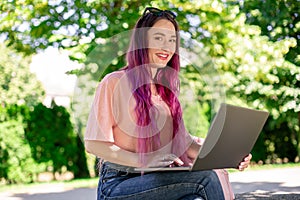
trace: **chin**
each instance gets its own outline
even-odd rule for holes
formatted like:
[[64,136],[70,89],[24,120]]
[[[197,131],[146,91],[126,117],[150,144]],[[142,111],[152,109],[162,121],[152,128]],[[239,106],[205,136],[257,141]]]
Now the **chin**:
[[158,68],[163,68],[168,64],[160,63],[153,63],[152,62],[151,67]]
[[157,62],[156,64],[161,67],[163,67],[167,66],[168,62]]
[[157,69],[158,68],[162,68],[166,67],[166,64],[156,64]]

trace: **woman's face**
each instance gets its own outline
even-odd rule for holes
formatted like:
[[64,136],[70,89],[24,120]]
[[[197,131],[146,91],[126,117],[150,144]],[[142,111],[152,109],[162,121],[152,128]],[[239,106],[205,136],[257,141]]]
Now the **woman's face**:
[[165,67],[175,53],[177,41],[176,32],[174,25],[168,20],[164,19],[157,21],[149,30],[147,35],[148,39],[148,51],[149,61],[151,65],[152,68],[160,68]]

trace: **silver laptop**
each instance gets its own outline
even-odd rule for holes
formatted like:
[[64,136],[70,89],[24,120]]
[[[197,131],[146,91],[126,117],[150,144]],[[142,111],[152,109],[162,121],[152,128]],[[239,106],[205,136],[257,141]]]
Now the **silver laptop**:
[[237,168],[242,159],[250,153],[266,121],[269,115],[269,113],[265,111],[256,110],[222,103],[220,108],[211,124],[210,128],[203,144],[199,151],[198,157],[194,161],[193,165],[190,167],[167,167],[145,168],[137,168],[134,170],[143,172],[156,171],[185,171],[187,170],[192,171],[212,169]]

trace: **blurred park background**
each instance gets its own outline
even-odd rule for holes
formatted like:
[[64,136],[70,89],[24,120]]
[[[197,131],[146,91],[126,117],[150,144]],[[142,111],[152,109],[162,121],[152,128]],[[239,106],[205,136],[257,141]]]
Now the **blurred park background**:
[[[95,167],[95,157],[85,153],[82,139],[92,97],[97,82],[107,73],[127,65],[124,60],[126,46],[129,38],[124,37],[133,27],[136,21],[141,15],[146,6],[151,6],[175,11],[183,35],[182,44],[186,52],[198,52],[199,62],[189,61],[188,54],[181,72],[181,97],[186,126],[192,134],[204,137],[214,113],[213,108],[220,100],[231,104],[269,111],[270,116],[252,152],[254,163],[259,165],[272,164],[299,163],[300,149],[300,57],[299,53],[300,25],[300,0],[189,0],[153,1],[135,0],[0,0],[0,7],[0,143],[0,185],[37,182],[53,180],[66,180],[93,177],[97,174]],[[216,85],[221,88],[219,95],[215,95]],[[210,74],[213,70],[213,74],[206,79],[204,74]],[[188,41],[195,43],[196,47]]]

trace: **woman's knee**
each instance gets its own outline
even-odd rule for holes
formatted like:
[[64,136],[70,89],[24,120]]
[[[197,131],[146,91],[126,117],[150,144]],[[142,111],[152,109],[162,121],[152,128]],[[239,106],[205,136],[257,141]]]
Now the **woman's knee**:
[[198,184],[202,186],[200,187],[199,188],[198,193],[205,199],[216,199],[220,200],[224,199],[224,195],[221,184],[216,173],[212,170],[207,170],[205,171],[200,171],[196,172],[198,177]]
[[212,170],[209,170],[205,171],[200,171],[202,172],[202,176],[204,176],[203,184],[205,185],[208,184],[215,184],[219,185],[220,184],[219,179],[216,173],[214,173],[216,172]]

